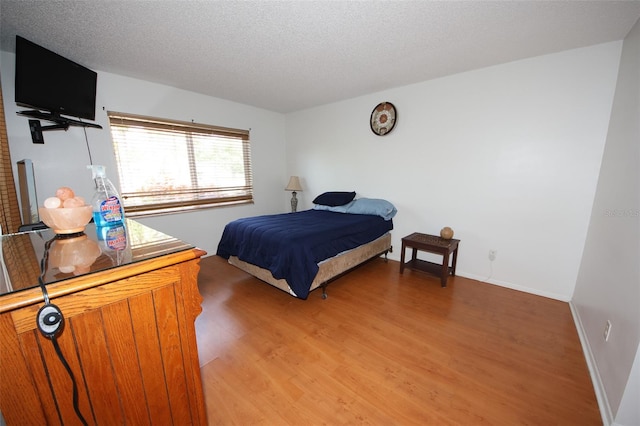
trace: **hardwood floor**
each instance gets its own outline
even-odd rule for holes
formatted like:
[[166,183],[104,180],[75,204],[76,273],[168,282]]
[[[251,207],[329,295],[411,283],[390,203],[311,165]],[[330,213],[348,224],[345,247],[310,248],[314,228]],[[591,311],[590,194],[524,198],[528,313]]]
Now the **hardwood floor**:
[[204,308],[196,323],[199,352],[209,425],[287,425],[352,424],[391,425],[429,424],[436,425],[602,425],[602,421],[587,366],[568,304],[460,277],[449,278],[448,288],[440,288],[439,279],[410,269],[399,275],[399,262],[377,258],[328,285],[328,299],[323,300],[318,289],[304,302],[244,273],[215,255],[202,259],[199,283]]

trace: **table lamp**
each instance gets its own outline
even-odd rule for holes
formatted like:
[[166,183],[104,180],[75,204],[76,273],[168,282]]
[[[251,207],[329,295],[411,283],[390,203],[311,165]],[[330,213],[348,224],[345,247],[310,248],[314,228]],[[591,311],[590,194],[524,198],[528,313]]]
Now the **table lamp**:
[[296,213],[297,209],[297,205],[298,201],[296,197],[296,191],[303,191],[298,176],[291,176],[289,182],[286,187],[285,190],[289,191],[293,191],[291,201],[291,211]]

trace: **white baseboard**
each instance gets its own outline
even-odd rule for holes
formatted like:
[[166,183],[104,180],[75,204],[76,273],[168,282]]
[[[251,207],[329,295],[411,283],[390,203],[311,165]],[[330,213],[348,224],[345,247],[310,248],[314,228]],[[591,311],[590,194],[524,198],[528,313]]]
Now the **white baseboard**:
[[594,388],[603,423],[604,426],[614,426],[613,416],[604,387],[591,350],[586,333],[583,326],[577,309],[571,300],[569,304],[580,340],[588,367]]
[[549,298],[565,302],[569,302],[571,300],[565,295],[542,291],[522,286],[508,282],[496,280],[481,276],[456,271],[456,275],[482,282],[507,288],[527,293]]

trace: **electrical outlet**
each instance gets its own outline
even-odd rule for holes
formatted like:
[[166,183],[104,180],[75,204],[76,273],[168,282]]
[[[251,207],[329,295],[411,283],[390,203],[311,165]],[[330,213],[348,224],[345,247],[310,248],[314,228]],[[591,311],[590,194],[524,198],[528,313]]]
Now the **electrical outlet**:
[[490,261],[494,261],[496,258],[497,254],[497,250],[493,249],[491,250],[489,250],[489,252],[488,257]]
[[609,338],[612,326],[612,325],[610,320],[607,320],[604,330],[604,331],[603,335],[605,342],[607,342]]

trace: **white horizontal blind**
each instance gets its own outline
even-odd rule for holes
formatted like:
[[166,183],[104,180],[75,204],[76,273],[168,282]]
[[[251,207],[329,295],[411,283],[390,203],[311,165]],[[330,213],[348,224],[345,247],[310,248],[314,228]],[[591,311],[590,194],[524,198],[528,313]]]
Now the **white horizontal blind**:
[[232,204],[253,202],[253,196],[249,131],[112,112],[108,113],[121,186],[121,194],[126,213],[131,216],[164,213]]

